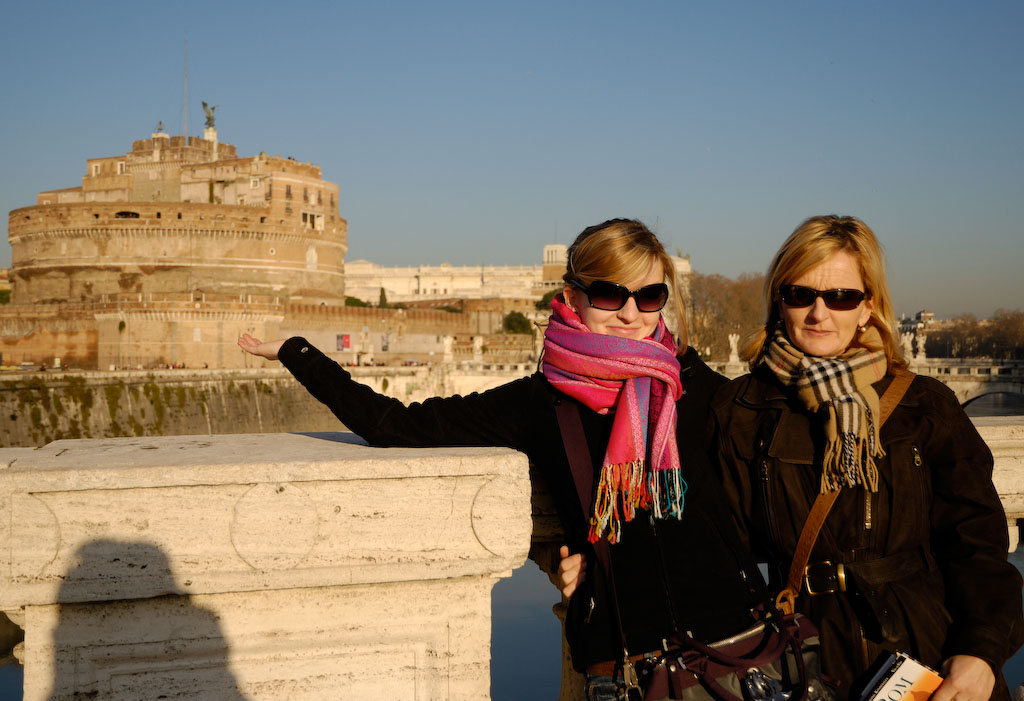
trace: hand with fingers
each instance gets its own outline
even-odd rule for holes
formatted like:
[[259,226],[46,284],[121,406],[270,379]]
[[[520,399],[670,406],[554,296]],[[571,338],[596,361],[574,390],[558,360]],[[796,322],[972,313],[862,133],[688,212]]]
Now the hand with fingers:
[[991,697],[995,681],[994,673],[989,663],[980,658],[967,655],[955,655],[945,661],[941,670],[945,679],[931,697],[931,701],[985,701]]
[[558,568],[558,579],[563,597],[568,600],[579,586],[586,580],[586,563],[585,556],[580,553],[569,555],[569,547],[562,545],[559,551],[560,562]]
[[285,340],[270,341],[264,342],[254,337],[247,333],[243,333],[238,340],[239,347],[244,351],[250,354],[270,360],[277,360],[279,351]]

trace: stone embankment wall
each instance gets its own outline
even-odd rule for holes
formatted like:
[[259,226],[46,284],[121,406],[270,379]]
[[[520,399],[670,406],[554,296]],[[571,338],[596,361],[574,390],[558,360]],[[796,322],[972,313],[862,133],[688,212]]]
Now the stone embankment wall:
[[[38,447],[59,439],[255,433],[336,431],[343,428],[337,419],[282,368],[238,370],[190,370],[95,372],[43,372],[0,375],[0,447]],[[407,403],[437,396],[480,391],[528,374],[533,368],[528,365],[510,365],[495,369],[463,369],[442,365],[427,366],[349,368],[355,377],[376,391]]]
[[179,370],[155,374],[140,372],[100,373],[42,373],[14,376],[0,376],[0,446],[38,446],[64,438],[102,438],[107,437],[315,431],[338,430],[340,423],[284,371],[241,372],[189,371]]

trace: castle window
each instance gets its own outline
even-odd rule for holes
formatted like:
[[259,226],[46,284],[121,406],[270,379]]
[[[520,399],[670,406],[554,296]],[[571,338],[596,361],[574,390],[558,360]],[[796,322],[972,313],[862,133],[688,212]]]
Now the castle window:
[[335,206],[335,199],[333,193],[330,197],[330,207],[333,209]]
[[302,223],[304,227],[317,230],[323,230],[323,215],[319,215],[315,213],[307,212],[302,212]]
[[291,185],[286,185],[285,194],[286,199],[291,199],[292,197],[291,189]]
[[261,224],[266,223],[266,218],[265,216],[261,216],[260,218],[260,222]]
[[317,202],[318,206],[323,204],[322,192],[318,190],[317,193]]
[[309,202],[308,190],[307,188],[303,188],[303,201],[307,203]]
[[93,164],[92,167],[92,175],[97,177],[100,173],[100,168],[101,168],[100,164]]
[[128,211],[120,211],[116,213],[115,217],[119,219],[138,219],[140,215],[136,212]]
[[182,214],[183,213],[179,212],[177,214],[177,219],[182,219]]
[[259,186],[259,180],[256,178],[252,178],[250,182],[250,185],[251,189],[257,189]]
[[157,212],[156,215],[156,216],[159,220],[161,217],[161,212]]
[[121,161],[117,163],[117,173],[120,175],[125,173],[126,168],[125,161]]

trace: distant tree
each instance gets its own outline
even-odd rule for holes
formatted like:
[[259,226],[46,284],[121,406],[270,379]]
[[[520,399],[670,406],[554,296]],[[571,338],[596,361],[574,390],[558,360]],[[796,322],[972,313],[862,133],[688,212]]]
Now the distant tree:
[[765,315],[761,297],[764,278],[762,274],[744,273],[734,280],[718,274],[706,275],[695,271],[690,278],[687,323],[690,343],[705,359],[723,361],[729,358],[729,334],[736,333],[741,336],[740,346],[764,321]]
[[350,296],[346,296],[345,302],[345,306],[350,307],[368,307],[372,305],[358,298]]
[[926,330],[926,353],[931,358],[976,358],[1015,359],[1024,358],[1024,311],[998,309],[991,319],[979,321],[973,314],[956,317],[939,328]]
[[561,287],[548,292],[538,301],[535,304],[536,309],[543,311],[550,309],[550,304],[555,295],[561,292]]
[[10,302],[11,290],[0,290],[0,305],[9,304]]
[[383,308],[388,308],[388,303],[385,289],[381,286],[380,290],[378,307]]
[[992,357],[999,359],[1024,359],[1024,311],[1014,310],[997,309],[989,324],[992,341]]
[[503,329],[506,334],[532,334],[533,329],[529,320],[521,312],[513,311],[507,314],[503,320]]

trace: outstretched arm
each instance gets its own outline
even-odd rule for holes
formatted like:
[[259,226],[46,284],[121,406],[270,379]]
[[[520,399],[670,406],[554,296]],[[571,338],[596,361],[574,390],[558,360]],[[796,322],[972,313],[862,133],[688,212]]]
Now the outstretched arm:
[[285,339],[263,342],[247,333],[243,333],[238,340],[238,344],[241,349],[246,352],[253,355],[265,358],[272,361],[278,359],[278,353]]

